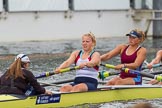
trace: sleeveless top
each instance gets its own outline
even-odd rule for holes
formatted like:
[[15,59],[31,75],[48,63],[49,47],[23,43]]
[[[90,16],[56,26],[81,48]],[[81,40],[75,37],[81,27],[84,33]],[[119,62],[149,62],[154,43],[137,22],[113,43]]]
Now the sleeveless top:
[[[129,45],[128,45],[121,54],[121,62],[122,64],[127,63],[132,63],[136,60],[137,56],[137,53],[141,47],[139,46],[133,54],[129,55],[126,54],[127,48],[128,50]],[[123,71],[120,72],[120,77],[122,78],[133,77],[137,77],[137,74],[133,73],[126,73]],[[135,70],[141,71],[142,64],[136,69]],[[139,77],[139,74],[138,75]]]
[[[81,68],[83,69],[76,70],[76,77],[87,77],[97,79],[98,78],[98,74],[99,66],[95,66],[91,68],[87,67]],[[82,59],[82,55],[83,51],[81,50],[78,55],[75,61],[76,66],[77,65],[80,65],[81,63],[90,61],[91,59],[92,54],[93,56],[94,51],[91,52],[88,58],[84,59]]]

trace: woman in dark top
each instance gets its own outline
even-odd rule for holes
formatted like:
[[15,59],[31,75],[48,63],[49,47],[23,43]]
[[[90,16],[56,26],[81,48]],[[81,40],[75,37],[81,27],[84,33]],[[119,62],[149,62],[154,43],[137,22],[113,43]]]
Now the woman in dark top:
[[16,94],[29,95],[31,94],[26,94],[28,89],[30,88],[28,87],[32,87],[34,90],[34,95],[39,94],[51,94],[53,93],[44,89],[46,88],[41,87],[39,83],[38,84],[37,80],[31,71],[27,70],[28,66],[29,68],[30,62],[30,61],[27,55],[23,54],[19,54],[15,59],[15,61],[11,64],[9,68],[0,78],[0,94]]

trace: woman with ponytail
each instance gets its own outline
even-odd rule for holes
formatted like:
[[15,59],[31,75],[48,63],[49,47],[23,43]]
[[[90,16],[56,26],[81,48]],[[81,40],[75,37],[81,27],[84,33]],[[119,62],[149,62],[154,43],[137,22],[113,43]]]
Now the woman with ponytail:
[[[14,62],[10,65],[8,69],[0,78],[0,94],[14,94],[29,95],[44,94],[51,94],[51,92],[46,90],[42,87],[40,85],[37,81],[37,80],[31,71],[28,70],[29,64],[30,66],[30,61],[28,56],[24,54],[21,54],[17,55]],[[33,90],[29,92],[29,88],[32,88]],[[33,91],[35,92],[32,92]]]
[[[146,48],[142,47],[141,45],[145,39],[145,33],[142,31],[138,29],[134,29],[129,33],[125,35],[128,36],[128,44],[121,44],[117,46],[117,47],[112,50],[101,56],[101,60],[104,61],[108,60],[118,55],[120,56],[120,60],[122,62],[117,65],[115,67],[116,70],[122,70],[122,68],[127,68],[136,70],[141,71],[141,68],[143,63],[146,58]],[[142,84],[142,76],[140,74],[134,73],[126,73],[123,71],[121,71],[119,76],[115,77],[108,81],[106,85],[138,85]]]

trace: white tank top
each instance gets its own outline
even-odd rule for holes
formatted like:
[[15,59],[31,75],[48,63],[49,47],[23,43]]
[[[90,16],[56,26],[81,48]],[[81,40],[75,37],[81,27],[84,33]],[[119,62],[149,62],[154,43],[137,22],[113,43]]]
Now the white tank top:
[[[76,71],[76,77],[88,77],[96,79],[98,78],[98,71],[92,67],[93,68],[84,67],[84,68],[77,70]],[[80,59],[82,58],[80,57],[77,62],[76,65],[79,65],[84,62],[88,62],[90,60],[88,58],[83,60],[84,59]]]

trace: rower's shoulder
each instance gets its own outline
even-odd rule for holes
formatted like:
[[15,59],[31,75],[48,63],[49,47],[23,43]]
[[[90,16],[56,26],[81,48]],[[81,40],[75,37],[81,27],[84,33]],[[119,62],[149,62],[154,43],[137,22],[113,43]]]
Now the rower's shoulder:
[[79,55],[81,51],[82,50],[75,50],[71,53],[70,58],[72,57],[73,58],[77,58],[78,55],[79,57]]
[[117,47],[127,47],[129,45],[127,44],[118,44]]
[[72,52],[71,55],[78,55],[81,50],[76,50]]
[[100,57],[101,54],[100,53],[95,51],[92,56],[92,57],[96,56],[94,57]]
[[147,52],[147,49],[145,47],[141,47],[140,50],[141,51]]
[[162,50],[160,50],[158,51],[156,52],[162,55]]

